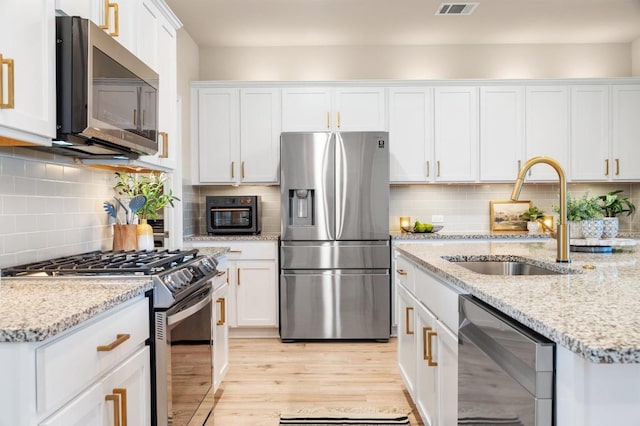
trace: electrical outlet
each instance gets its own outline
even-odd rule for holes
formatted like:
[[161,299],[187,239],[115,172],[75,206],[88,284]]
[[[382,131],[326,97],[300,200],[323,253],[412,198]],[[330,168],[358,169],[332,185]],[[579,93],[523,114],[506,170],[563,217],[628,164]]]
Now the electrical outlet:
[[444,222],[444,216],[442,215],[432,215],[431,221],[433,222],[431,223],[439,223]]

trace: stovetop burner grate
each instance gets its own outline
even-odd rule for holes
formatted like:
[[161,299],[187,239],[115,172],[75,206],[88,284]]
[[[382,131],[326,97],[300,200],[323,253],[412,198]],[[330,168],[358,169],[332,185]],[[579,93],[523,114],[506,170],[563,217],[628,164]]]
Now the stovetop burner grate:
[[80,254],[61,257],[2,269],[2,276],[18,276],[31,275],[44,273],[48,275],[121,275],[126,274],[151,275],[170,270],[176,266],[183,264],[197,257],[198,249],[189,250],[155,250],[150,252],[142,251],[94,251]]

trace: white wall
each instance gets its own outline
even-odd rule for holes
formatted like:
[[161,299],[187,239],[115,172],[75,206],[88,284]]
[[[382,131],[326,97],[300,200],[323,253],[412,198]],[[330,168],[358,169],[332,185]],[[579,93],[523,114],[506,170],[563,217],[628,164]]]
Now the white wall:
[[[509,200],[513,184],[460,184],[456,185],[434,184],[423,185],[390,185],[390,231],[400,231],[399,216],[410,216],[413,221],[432,222],[432,215],[444,215],[444,225],[447,232],[490,232],[490,200]],[[262,217],[263,232],[280,232],[280,186],[203,186],[199,188],[198,202],[203,206],[206,195],[262,195]],[[520,199],[529,200],[547,214],[553,215],[557,221],[557,215],[553,213],[552,206],[559,204],[558,195],[558,185],[553,183],[541,184],[525,183]],[[624,195],[640,207],[640,184],[570,184],[568,190],[572,197],[580,197],[585,191],[592,197],[614,190],[623,189]],[[640,230],[637,218],[639,213],[631,217],[619,216],[621,231]],[[206,234],[206,225],[203,211],[194,210],[195,234]]]
[[640,38],[635,40],[632,44],[632,76],[640,77]]
[[362,79],[431,79],[574,78],[631,77],[631,44],[614,44],[533,45],[370,46],[282,47],[229,47],[200,49],[200,80],[339,80]]
[[111,172],[100,171],[76,166],[68,159],[21,148],[1,148],[0,153],[0,268],[29,262],[100,249],[111,249],[111,228],[107,224],[107,216],[103,208],[103,202],[113,198],[113,188],[115,181]]

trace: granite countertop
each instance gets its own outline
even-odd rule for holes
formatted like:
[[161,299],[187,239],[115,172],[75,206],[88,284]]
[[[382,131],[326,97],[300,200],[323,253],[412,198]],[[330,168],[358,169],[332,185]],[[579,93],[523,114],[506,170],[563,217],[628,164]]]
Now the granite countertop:
[[153,289],[153,282],[146,277],[134,278],[83,278],[79,277],[69,278],[46,277],[42,278],[13,278],[3,277],[0,286],[0,342],[39,342],[56,335],[117,305]]
[[[400,243],[396,245],[400,252],[449,283],[481,299],[519,322],[592,362],[601,363],[640,363],[640,254],[637,250],[629,249],[607,254],[571,253],[572,262],[568,265],[556,263],[556,240],[539,242],[503,242],[495,241],[467,243],[450,243],[445,245],[411,244]],[[518,260],[521,256],[553,269],[565,270],[569,269],[575,273],[563,275],[525,276],[494,276],[478,274],[447,260],[443,256],[462,259],[479,256],[479,260],[494,255],[503,260]]]
[[199,241],[277,241],[280,236],[280,233],[267,232],[263,232],[256,235],[251,234],[245,235],[202,235],[202,234],[186,236],[184,237],[184,241],[190,241],[188,242]]
[[515,239],[532,240],[530,239],[545,240],[550,238],[549,233],[530,234],[526,232],[449,232],[443,231],[432,233],[412,233],[406,232],[394,231],[390,233],[392,240],[452,240],[469,239],[490,240]]

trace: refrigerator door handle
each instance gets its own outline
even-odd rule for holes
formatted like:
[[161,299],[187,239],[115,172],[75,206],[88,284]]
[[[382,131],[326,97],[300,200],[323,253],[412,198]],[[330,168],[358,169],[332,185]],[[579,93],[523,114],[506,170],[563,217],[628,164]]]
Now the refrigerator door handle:
[[335,143],[335,225],[335,238],[339,240],[342,235],[343,227],[345,220],[345,208],[347,200],[345,199],[347,179],[346,163],[345,159],[346,155],[344,144],[340,133],[334,133]]

